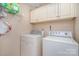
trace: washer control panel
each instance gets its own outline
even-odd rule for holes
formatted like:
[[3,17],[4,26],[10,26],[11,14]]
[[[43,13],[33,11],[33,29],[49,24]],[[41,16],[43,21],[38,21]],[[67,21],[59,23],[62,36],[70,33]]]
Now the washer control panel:
[[68,31],[51,31],[50,30],[49,35],[54,36],[66,37],[72,37],[72,32]]

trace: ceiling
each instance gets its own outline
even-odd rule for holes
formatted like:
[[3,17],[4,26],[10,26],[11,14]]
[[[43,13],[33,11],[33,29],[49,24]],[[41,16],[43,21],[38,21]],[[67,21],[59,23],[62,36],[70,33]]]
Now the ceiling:
[[48,4],[49,3],[28,3],[28,4],[31,8],[31,10],[33,10],[40,7]]

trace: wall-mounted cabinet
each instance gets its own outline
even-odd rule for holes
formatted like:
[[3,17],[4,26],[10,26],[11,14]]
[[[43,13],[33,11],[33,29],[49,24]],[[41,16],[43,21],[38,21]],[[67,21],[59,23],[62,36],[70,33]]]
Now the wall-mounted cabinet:
[[55,20],[60,20],[62,17],[62,19],[65,18],[69,17],[67,18],[72,17],[76,17],[76,11],[77,13],[76,4],[70,3],[60,3],[58,4],[49,4],[36,9],[32,11],[31,12],[31,23],[32,23],[36,22],[34,23],[39,22],[49,21],[52,20],[52,21]]

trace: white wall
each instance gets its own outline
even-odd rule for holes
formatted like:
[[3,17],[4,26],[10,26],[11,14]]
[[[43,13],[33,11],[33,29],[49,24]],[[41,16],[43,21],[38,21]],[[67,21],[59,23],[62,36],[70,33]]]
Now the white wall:
[[14,56],[19,55],[20,55],[20,37],[21,33],[25,33],[25,32],[29,33],[31,30],[31,26],[29,18],[30,6],[29,8],[26,4],[22,3],[24,4],[18,4],[20,5],[20,9],[21,9],[19,14],[17,15],[13,15],[9,14],[8,16],[8,20],[5,21],[7,21],[11,24],[12,28],[12,30],[8,33],[5,35],[1,37],[0,38],[0,55],[6,55],[11,56],[9,55],[13,56],[16,55]]

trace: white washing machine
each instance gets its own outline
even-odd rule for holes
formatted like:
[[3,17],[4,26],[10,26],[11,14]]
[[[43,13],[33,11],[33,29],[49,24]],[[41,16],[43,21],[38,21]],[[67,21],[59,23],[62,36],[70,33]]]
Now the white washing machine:
[[41,56],[42,54],[42,47],[41,43],[43,42],[41,42],[42,36],[41,35],[33,34],[25,34],[21,35],[21,56]]
[[78,56],[78,44],[72,37],[72,36],[71,32],[65,32],[55,31],[53,32],[52,32],[51,36],[46,36],[48,37],[43,38],[43,56]]

